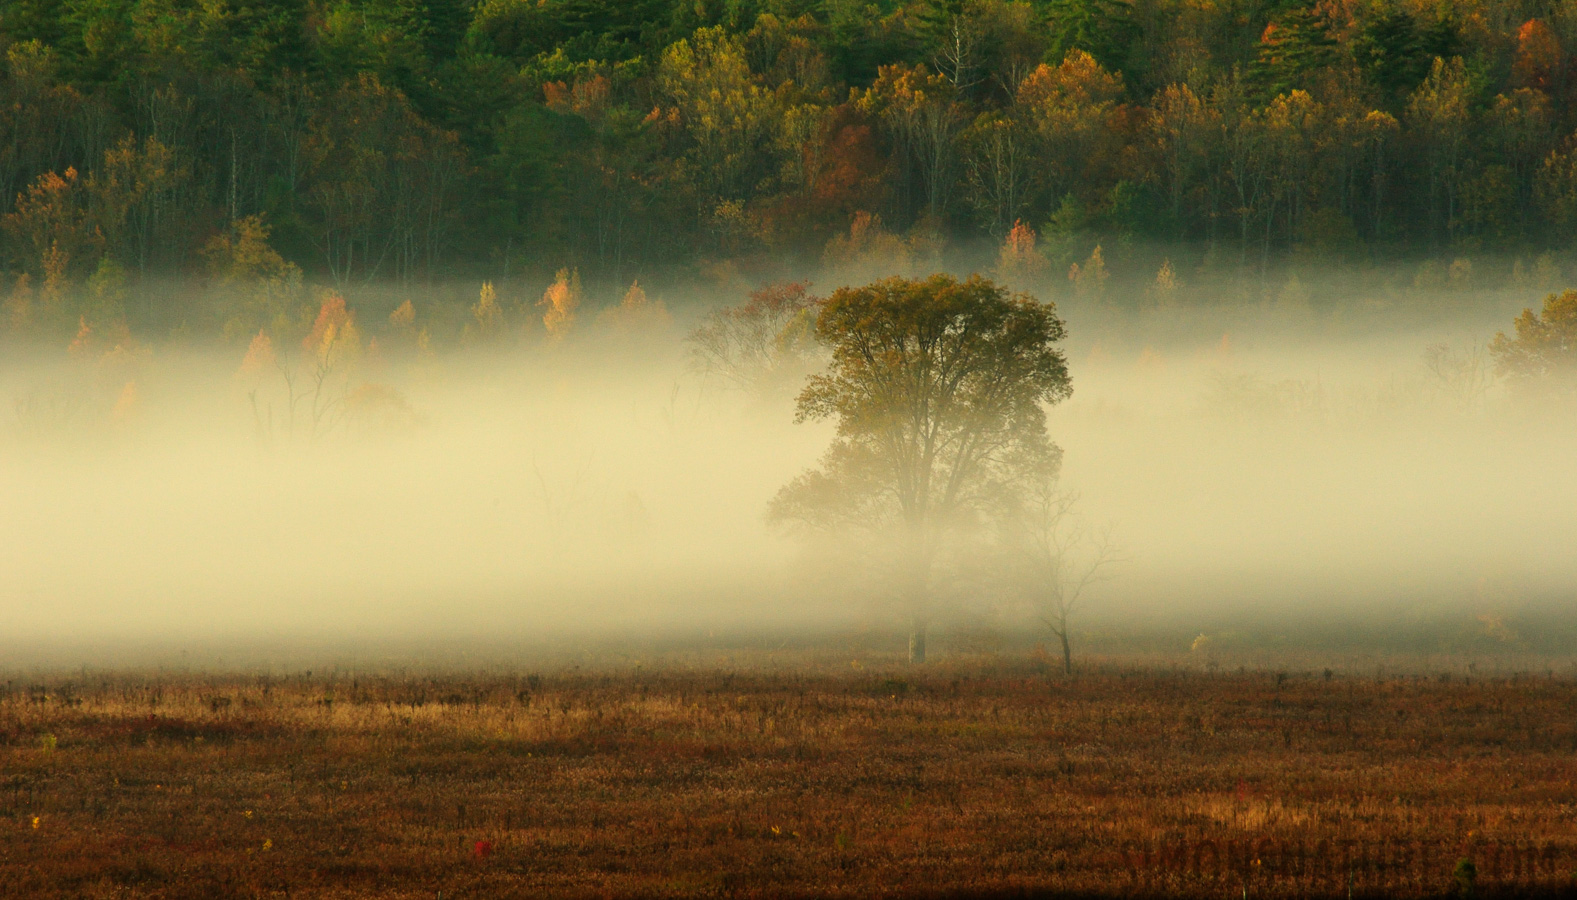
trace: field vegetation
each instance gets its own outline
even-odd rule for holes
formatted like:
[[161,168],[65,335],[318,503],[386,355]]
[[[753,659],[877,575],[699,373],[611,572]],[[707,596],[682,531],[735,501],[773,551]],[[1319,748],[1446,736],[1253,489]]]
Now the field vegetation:
[[160,672],[10,678],[0,696],[0,877],[12,897],[929,896],[939,895],[1232,896],[1559,896],[1577,879],[1577,811],[1572,800],[1577,684],[1565,673],[1485,675],[1459,668],[1405,672],[1218,670],[1100,663],[1065,678],[1056,649],[1027,658],[952,654],[917,672],[880,653],[850,660],[827,651],[670,664],[419,676],[367,673],[209,676]]

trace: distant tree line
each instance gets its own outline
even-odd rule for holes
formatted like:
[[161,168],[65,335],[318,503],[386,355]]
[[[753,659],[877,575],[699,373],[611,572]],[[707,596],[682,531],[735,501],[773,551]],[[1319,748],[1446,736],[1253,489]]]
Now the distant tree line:
[[[0,8],[0,254],[11,281],[24,274],[38,303],[100,277],[99,294],[152,275],[214,273],[214,242],[264,244],[279,280],[300,276],[340,288],[572,268],[620,291],[637,277],[725,262],[741,267],[839,261],[855,244],[895,250],[1010,238],[1016,225],[1039,232],[1045,253],[1083,261],[1099,242],[1165,241],[1224,271],[1262,273],[1294,252],[1354,263],[1386,255],[1570,249],[1577,230],[1576,0],[298,0],[11,0]],[[133,320],[158,322],[157,309],[130,310]]]

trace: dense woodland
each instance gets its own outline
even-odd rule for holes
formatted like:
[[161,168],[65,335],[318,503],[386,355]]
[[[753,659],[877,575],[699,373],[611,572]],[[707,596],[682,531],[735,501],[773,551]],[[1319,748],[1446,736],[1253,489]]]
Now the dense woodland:
[[[616,302],[634,279],[684,278],[724,270],[769,278],[793,269],[874,256],[928,258],[968,248],[1057,274],[1144,246],[1165,246],[1181,267],[1253,280],[1290,261],[1345,266],[1503,254],[1553,266],[1577,234],[1576,0],[380,0],[11,0],[0,8],[0,248],[13,326],[71,306],[65,321],[126,318],[134,330],[251,333],[279,318],[307,283],[336,288],[475,283],[567,269]],[[205,310],[145,288],[170,275],[215,286],[245,281],[249,298]]]

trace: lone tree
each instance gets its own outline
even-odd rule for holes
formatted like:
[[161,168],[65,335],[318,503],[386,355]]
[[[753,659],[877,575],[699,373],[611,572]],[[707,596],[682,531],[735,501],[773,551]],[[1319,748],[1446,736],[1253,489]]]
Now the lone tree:
[[1093,529],[1077,514],[1078,495],[1061,487],[1055,478],[1038,480],[1016,487],[1003,500],[1000,519],[1008,555],[1004,571],[1035,612],[1040,621],[1060,641],[1064,674],[1072,674],[1070,619],[1090,587],[1110,577],[1110,567],[1121,561],[1109,528]]
[[811,377],[798,398],[796,421],[835,419],[838,434],[818,465],[782,488],[771,504],[769,518],[821,528],[859,527],[894,537],[900,550],[900,585],[911,621],[910,662],[924,662],[934,566],[939,551],[953,530],[977,522],[1012,485],[1034,483],[1055,476],[1061,452],[1048,438],[1044,406],[1068,398],[1072,387],[1063,354],[1054,346],[1066,332],[1053,307],[1026,295],[1014,295],[977,274],[962,282],[940,273],[923,280],[892,278],[861,287],[839,289],[818,306],[815,337],[832,352],[828,372]]

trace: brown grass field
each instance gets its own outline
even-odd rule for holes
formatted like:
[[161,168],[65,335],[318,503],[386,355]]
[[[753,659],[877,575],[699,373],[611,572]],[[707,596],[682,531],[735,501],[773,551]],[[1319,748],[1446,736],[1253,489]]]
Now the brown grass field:
[[1553,674],[1488,676],[1210,673],[1110,667],[1064,679],[1022,661],[860,669],[847,662],[795,670],[628,670],[415,677],[130,675],[11,679],[0,701],[0,892],[5,897],[220,897],[1155,896],[1234,897],[1459,896],[1458,860],[1473,860],[1477,897],[1577,894],[1577,681]]

